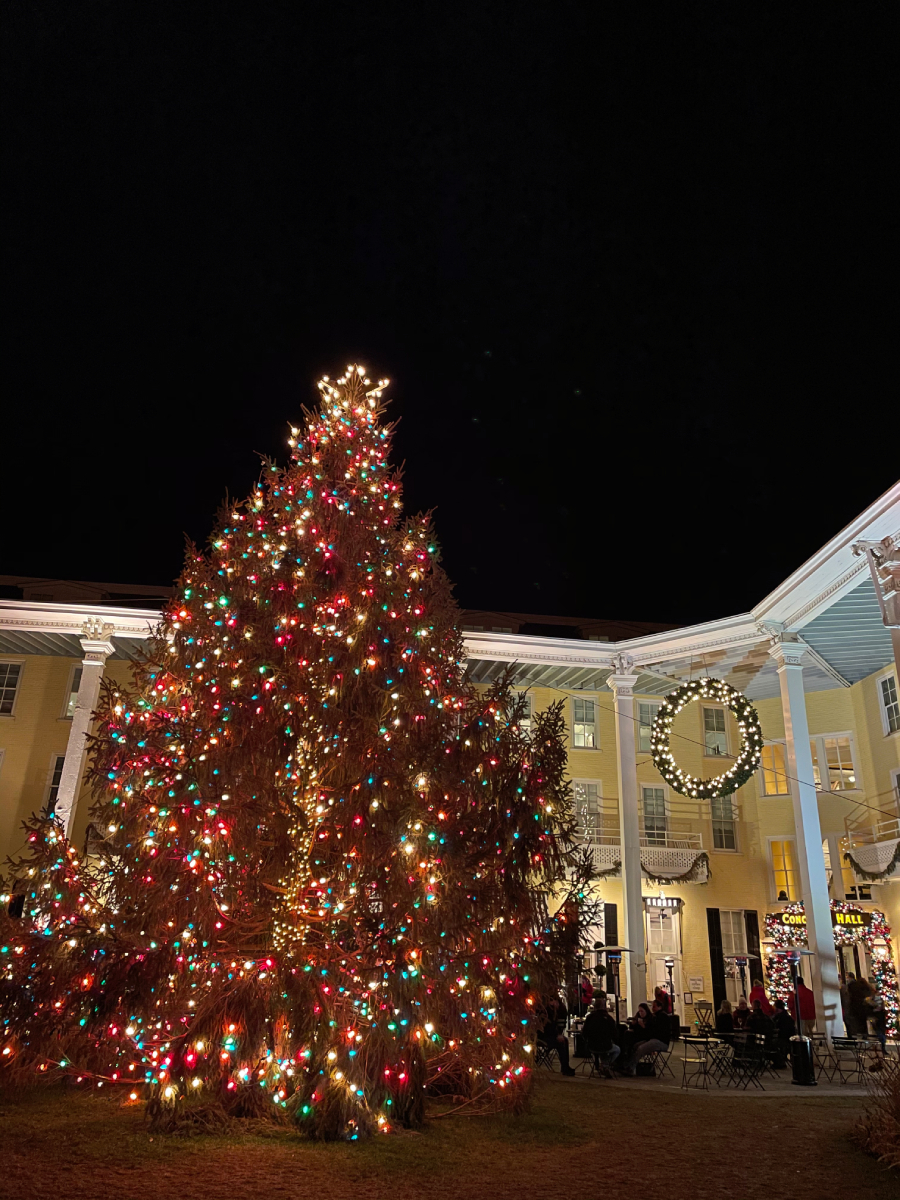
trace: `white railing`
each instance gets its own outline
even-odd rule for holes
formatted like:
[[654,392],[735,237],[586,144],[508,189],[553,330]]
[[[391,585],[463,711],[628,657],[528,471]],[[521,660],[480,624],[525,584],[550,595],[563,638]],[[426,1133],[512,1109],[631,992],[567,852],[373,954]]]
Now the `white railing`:
[[867,827],[860,826],[848,831],[847,836],[842,839],[842,849],[846,851],[857,845],[869,845],[900,838],[900,817],[883,821],[873,826]]
[[640,839],[641,848],[657,848],[672,849],[703,850],[703,842],[701,833],[687,832],[668,832],[660,833],[641,834]]

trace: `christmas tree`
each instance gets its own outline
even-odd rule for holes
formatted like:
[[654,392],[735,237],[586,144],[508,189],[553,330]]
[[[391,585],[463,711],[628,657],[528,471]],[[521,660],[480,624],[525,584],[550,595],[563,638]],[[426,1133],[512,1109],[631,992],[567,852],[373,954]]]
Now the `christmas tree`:
[[29,827],[30,857],[14,865],[19,891],[28,884],[22,919],[3,918],[0,1011],[7,1069],[128,1087],[163,1125],[213,1113],[279,1116],[317,1138],[350,1137],[421,1121],[428,1091],[468,1107],[521,1106],[527,1094],[541,990],[563,980],[578,946],[571,900],[584,902],[587,871],[575,848],[561,705],[521,722],[522,706],[504,681],[485,693],[466,683],[457,611],[428,516],[403,517],[400,475],[388,463],[393,428],[384,422],[384,386],[353,366],[338,381],[320,381],[321,404],[292,435],[289,465],[267,463],[250,499],[224,509],[206,553],[189,547],[184,571],[129,692],[105,687],[91,752],[92,834],[84,856],[66,841],[58,821],[34,818]]

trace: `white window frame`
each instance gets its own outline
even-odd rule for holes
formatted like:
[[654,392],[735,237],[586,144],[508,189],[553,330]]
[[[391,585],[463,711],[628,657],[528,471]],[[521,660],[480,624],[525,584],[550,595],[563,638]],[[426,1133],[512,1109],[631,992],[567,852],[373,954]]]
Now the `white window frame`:
[[655,708],[656,712],[651,715],[650,728],[652,729],[653,722],[663,700],[636,699],[637,711],[637,754],[651,753],[650,736],[648,733],[648,740],[646,748],[642,745],[641,738],[641,732],[642,724],[640,714],[640,707],[642,704],[650,707]]
[[764,791],[764,777],[762,763],[760,763],[760,771],[758,793],[761,798],[775,798],[788,797],[791,795],[788,774],[788,766],[786,744],[786,739],[765,739],[764,746],[775,745],[780,745],[782,748],[782,753],[784,768],[785,791],[772,793]]
[[0,747],[0,774],[2,774],[3,763],[6,751],[5,748]]
[[3,655],[0,659],[0,665],[16,665],[20,667],[15,694],[13,698],[11,713],[0,713],[0,721],[15,718],[25,672],[25,659],[22,657]]
[[875,683],[884,736],[889,737],[900,736],[900,727],[896,730],[890,730],[887,708],[882,691],[882,682],[888,679],[893,679],[894,687],[900,701],[900,684],[895,670],[891,669],[884,672],[876,678]]
[[573,791],[573,805],[575,809],[576,825],[584,842],[589,843],[590,839],[585,836],[585,832],[581,824],[581,817],[578,805],[577,790],[578,785],[588,785],[595,786],[597,790],[597,799],[599,806],[598,816],[602,819],[602,803],[603,795],[602,780],[594,778],[577,777],[572,779]]
[[530,733],[533,727],[533,722],[535,711],[534,694],[532,690],[528,689],[514,689],[514,696],[517,701],[521,700],[525,701],[527,708],[527,712],[523,718],[519,723],[519,728],[526,733]]
[[[50,794],[54,786],[53,778],[58,767],[60,774],[60,781],[55,785],[57,788],[57,800],[58,798],[58,790],[62,780],[62,773],[64,769],[65,753],[61,755],[54,753],[51,757],[47,777],[47,781],[44,790],[44,799],[43,812],[49,812]],[[54,801],[54,810],[55,812],[56,801]]]
[[77,689],[73,686],[76,674],[83,669],[83,663],[76,663],[71,666],[69,673],[60,716],[61,720],[71,721],[74,714],[69,714],[67,710],[70,697],[74,690],[77,699]]
[[[730,757],[731,752],[731,740],[729,728],[728,715],[729,710],[724,706],[715,703],[709,704],[701,703],[701,725],[703,757],[719,760]],[[705,720],[704,714],[708,710],[714,710],[722,712],[724,725],[725,745],[724,754],[710,754],[707,750]]]
[[776,884],[772,847],[772,843],[776,841],[783,842],[790,842],[793,847],[793,856],[796,896],[790,898],[790,902],[803,898],[801,894],[799,860],[797,854],[797,843],[795,835],[776,835],[767,836],[767,867],[769,876],[770,894],[773,901],[777,903],[778,891]]
[[[739,910],[719,908],[720,922],[720,932],[722,929],[722,913],[738,914],[740,918],[738,924],[741,935],[741,948],[731,948],[728,953],[734,955],[744,955],[748,954],[745,915],[745,910],[741,909]],[[722,938],[723,956],[726,950],[724,936]],[[730,933],[733,933],[733,926],[730,922]]]
[[645,821],[645,803],[644,796],[645,790],[650,789],[663,792],[664,813],[666,825],[664,833],[664,841],[660,843],[649,843],[664,845],[670,833],[670,823],[671,815],[669,786],[664,783],[648,783],[640,782],[639,786],[640,798],[639,796],[640,810],[639,814],[640,824],[639,837],[648,838]]
[[[848,730],[842,731],[830,731],[816,734],[810,733],[810,742],[815,744],[815,765],[818,767],[820,782],[816,789],[822,794],[845,795],[851,792],[862,791],[862,787],[853,731]],[[824,782],[830,780],[826,753],[824,743],[826,739],[848,738],[848,740],[855,781],[854,788],[834,790],[824,787]]]
[[[597,694],[586,694],[584,695],[572,695],[570,712],[571,716],[571,749],[579,751],[599,751],[599,700]],[[589,701],[593,706],[594,717],[593,721],[594,735],[594,746],[580,746],[575,744],[575,723],[587,725],[587,722],[576,722],[575,713],[575,701]]]
[[894,789],[894,801],[900,818],[900,768],[893,769],[890,776]]
[[[739,810],[735,793],[731,793],[727,796],[710,800],[710,823],[711,843],[710,848],[712,853],[733,854],[741,854],[741,849],[739,829]],[[715,819],[713,815],[713,806],[717,799],[730,800],[732,812],[732,821],[735,845],[733,848],[715,846]]]

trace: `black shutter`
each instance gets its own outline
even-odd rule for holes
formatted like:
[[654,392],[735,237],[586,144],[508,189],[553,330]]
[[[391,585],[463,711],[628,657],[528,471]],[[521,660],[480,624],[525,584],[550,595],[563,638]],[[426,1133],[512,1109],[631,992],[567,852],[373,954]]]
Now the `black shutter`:
[[757,955],[758,959],[750,958],[748,969],[748,981],[751,988],[755,979],[765,981],[764,964],[761,952],[758,913],[754,910],[745,910],[744,915],[748,956]]
[[617,915],[617,905],[608,903],[604,905],[604,923],[605,945],[619,945]]
[[707,908],[708,927],[714,1012],[718,1012],[723,1000],[727,998],[725,968],[721,930],[720,912],[718,908]]

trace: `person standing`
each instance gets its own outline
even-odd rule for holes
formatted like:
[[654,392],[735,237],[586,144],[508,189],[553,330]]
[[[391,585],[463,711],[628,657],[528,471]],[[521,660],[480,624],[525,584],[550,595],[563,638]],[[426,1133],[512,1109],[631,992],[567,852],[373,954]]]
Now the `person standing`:
[[801,1031],[808,1036],[814,1031],[816,1020],[815,994],[806,986],[802,977],[798,975],[799,1015],[795,1012],[795,997],[793,991],[790,996],[790,1010]]
[[748,999],[752,1011],[755,1001],[759,1000],[762,1013],[768,1017],[772,1017],[772,1007],[765,990],[764,984],[761,979],[755,979],[753,983]]
[[875,994],[874,988],[865,978],[859,977],[848,983],[848,997],[849,1037],[864,1038],[868,1036],[868,1020],[871,1010],[871,1001]]

